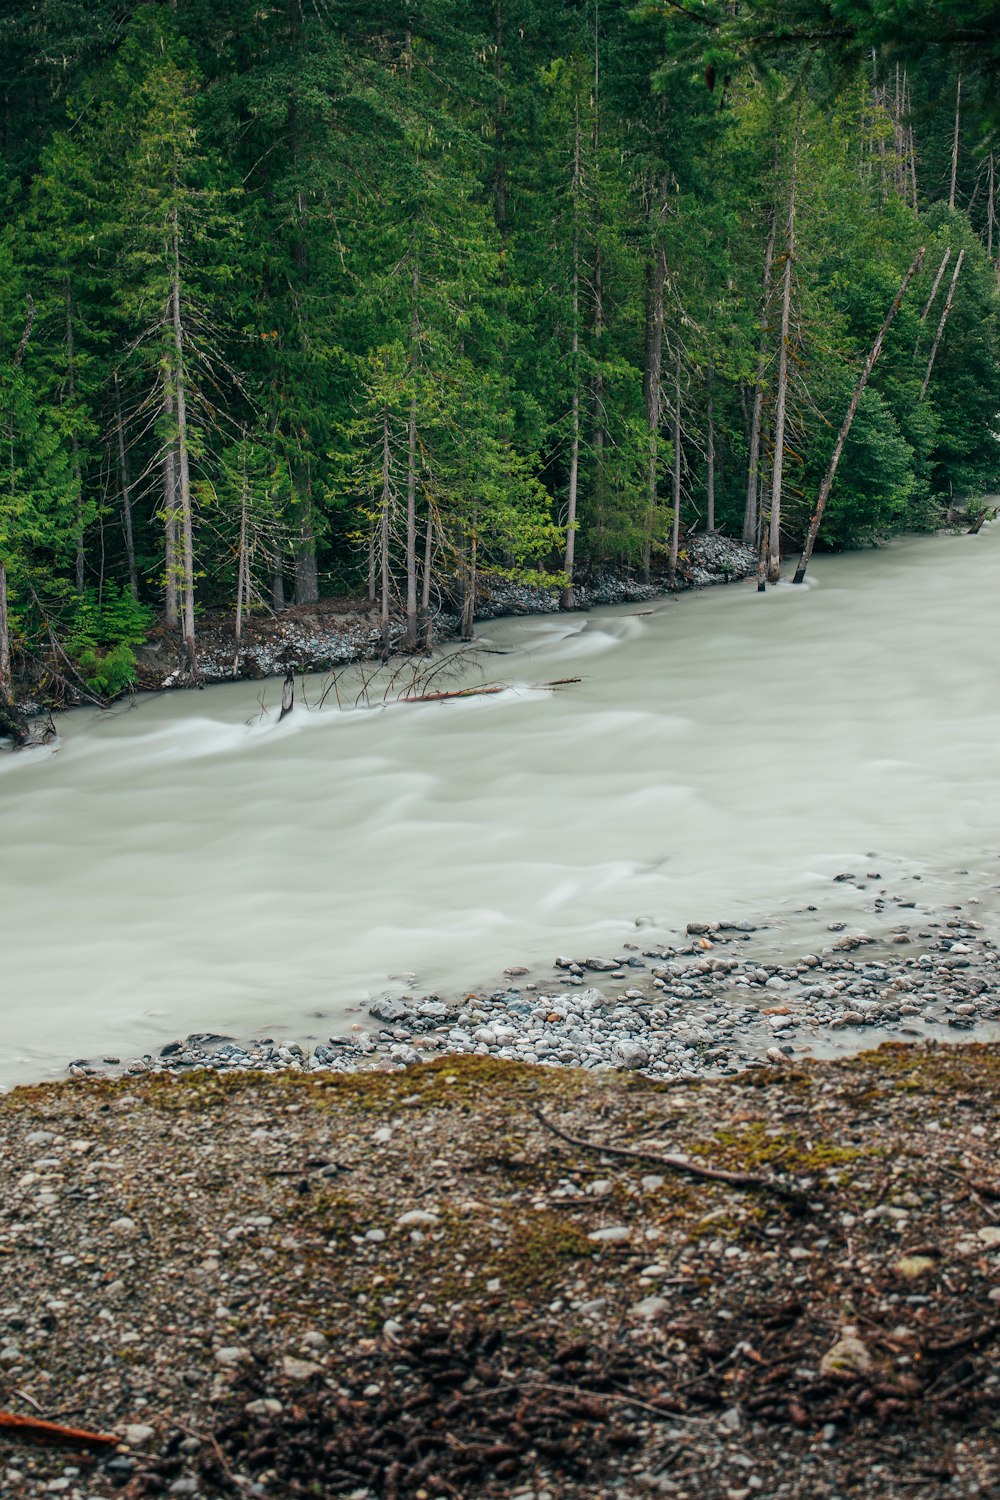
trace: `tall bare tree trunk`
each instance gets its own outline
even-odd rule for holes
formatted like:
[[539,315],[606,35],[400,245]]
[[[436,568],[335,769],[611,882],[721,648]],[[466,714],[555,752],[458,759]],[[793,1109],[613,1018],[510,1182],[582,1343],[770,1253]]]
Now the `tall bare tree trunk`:
[[12,670],[11,658],[7,572],[4,563],[0,559],[0,705],[8,707],[13,704]]
[[[406,545],[405,642],[408,650],[415,650],[417,639],[416,499],[417,475],[417,399],[415,389],[410,400],[408,431],[406,530]],[[419,262],[414,254],[411,287],[410,371],[412,379],[416,381],[419,325],[418,312],[419,280]]]
[[767,581],[774,585],[780,579],[780,531],[784,449],[786,421],[793,261],[795,252],[795,215],[797,176],[798,135],[797,126],[793,142],[783,278],[778,371],[775,412],[774,457],[772,479],[768,547]]
[[956,206],[957,181],[960,138],[961,98],[962,77],[959,73],[956,90],[955,120],[951,168],[949,200],[949,209],[954,210]]
[[190,486],[186,379],[180,291],[179,226],[175,208],[173,232],[173,266],[172,301],[175,361],[175,387],[177,414],[177,456],[181,511],[182,575],[182,629],[188,661],[188,675],[195,681],[199,675],[196,653],[194,604],[194,563],[192,503]]
[[179,592],[178,583],[179,569],[177,553],[177,515],[178,511],[175,412],[175,400],[169,372],[165,368],[163,374],[163,409],[171,431],[162,456],[165,575],[164,614],[168,628],[177,629],[179,625]]
[[[651,570],[652,538],[656,523],[660,437],[662,417],[662,372],[665,294],[667,267],[665,250],[658,237],[647,272],[645,336],[644,404],[648,439],[647,486],[647,509],[643,541],[642,564],[644,581],[649,582]],[[665,176],[659,180],[659,203],[656,212],[657,229],[662,229],[667,200]],[[654,187],[650,184],[650,219],[653,217]]]
[[573,207],[572,260],[571,407],[571,440],[570,467],[567,504],[567,527],[564,560],[565,585],[561,601],[563,609],[572,609],[574,604],[573,576],[574,572],[580,445],[579,323],[580,295],[579,197],[581,180],[580,100],[576,98],[574,114],[574,158],[572,188]]
[[[14,707],[12,673],[8,586],[8,576],[5,562],[0,557],[0,707],[10,711],[0,719],[2,730],[13,734],[16,746],[27,736],[27,728],[22,718]],[[12,363],[15,370],[21,365],[32,333],[35,317],[35,303],[30,293],[27,297],[27,320]],[[13,476],[15,438],[13,409],[11,409],[6,436],[10,451],[10,471]]]
[[886,335],[901,305],[911,281],[919,271],[925,252],[922,246],[908,269],[872,346],[858,379],[842,424],[837,436],[829,464],[819,489],[817,503],[811,518],[804,547],[794,575],[794,583],[799,584],[803,581],[813,550],[818,532],[843,450],[864,391],[876,363],[881,353]]
[[706,451],[707,483],[707,510],[706,525],[709,533],[716,532],[715,515],[715,493],[716,471],[714,410],[714,372],[710,366],[707,375],[708,390],[707,403],[707,428]]
[[[945,252],[942,261],[933,281],[931,289],[921,314],[920,321],[921,326],[925,323],[937,294],[939,288],[952,253],[952,248],[948,247]],[[918,335],[914,347],[914,357],[916,356],[920,340],[920,332],[918,328]]]
[[593,391],[593,409],[594,496],[599,499],[603,496],[605,476],[605,439],[604,382],[601,362],[604,326],[603,285],[603,255],[600,235],[601,191],[600,166],[600,64],[599,39],[599,0],[595,0],[594,12],[593,65],[593,200],[595,219],[592,280],[594,311],[593,325],[595,368]]
[[430,609],[430,599],[432,576],[433,546],[433,511],[428,503],[422,579],[421,584],[421,614],[425,630],[424,643],[428,652],[433,646],[433,622]]
[[945,305],[942,311],[931,350],[920,394],[921,402],[925,398],[934,365],[945,326],[953,305],[957,283],[965,255],[964,248],[959,253],[950,283]]
[[382,471],[382,488],[380,526],[380,573],[381,577],[380,624],[382,650],[387,656],[390,645],[390,556],[389,552],[391,491],[391,454],[389,412],[385,407],[383,414]]
[[988,160],[988,193],[987,216],[987,249],[989,257],[993,260],[993,247],[996,222],[995,185],[994,152],[990,150]]
[[495,86],[494,109],[494,199],[496,224],[499,233],[503,238],[506,233],[506,174],[505,127],[506,101],[503,84],[503,25],[502,0],[495,0],[494,15],[494,70]]
[[235,638],[237,646],[237,656],[234,665],[234,677],[236,673],[242,636],[244,602],[248,593],[248,536],[247,532],[248,510],[248,472],[245,448],[246,440],[246,432],[244,428],[243,437],[244,449],[241,479],[241,498],[237,590],[235,621]]
[[672,494],[672,520],[668,554],[668,581],[671,588],[675,585],[678,559],[682,500],[682,432],[681,409],[681,384],[682,358],[679,340],[675,351],[674,374]]
[[474,636],[474,622],[477,592],[478,515],[478,508],[474,504],[473,508],[468,560],[463,571],[463,601],[460,630],[460,638],[464,641],[472,640]]
[[139,596],[134,541],[131,489],[124,435],[119,379],[117,369],[113,377],[115,408],[117,447],[120,477],[123,528],[126,548],[130,594],[136,602]]
[[415,649],[417,637],[417,585],[416,562],[416,469],[417,447],[417,404],[415,395],[411,398],[408,428],[407,501],[406,520],[406,632],[405,637],[407,649]]
[[765,253],[762,302],[755,385],[751,421],[747,488],[743,528],[743,542],[750,547],[756,543],[758,532],[758,499],[760,484],[760,460],[761,424],[764,396],[764,377],[766,368],[768,309],[776,232],[776,214],[772,213]]
[[67,356],[67,391],[71,415],[71,427],[70,438],[75,496],[76,516],[75,582],[77,592],[83,594],[85,579],[85,560],[82,482],[79,442],[75,426],[76,414],[76,392],[75,377],[76,373],[72,294],[70,282],[68,276],[64,283]]

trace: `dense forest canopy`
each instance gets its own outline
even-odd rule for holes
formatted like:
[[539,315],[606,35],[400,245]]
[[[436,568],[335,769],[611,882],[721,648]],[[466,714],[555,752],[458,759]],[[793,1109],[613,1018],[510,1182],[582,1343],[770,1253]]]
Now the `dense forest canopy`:
[[[993,487],[1000,471],[996,118],[1000,6],[815,0],[636,5],[630,0],[428,0],[372,6],[345,0],[185,0],[139,6],[123,0],[23,0],[0,18],[0,700],[43,658],[100,697],[131,681],[135,649],[158,621],[196,680],[198,623],[214,608],[245,616],[366,589],[386,644],[424,647],[445,612],[469,634],[484,576],[548,582],[572,605],[574,580],[600,567],[674,576],[692,530],[721,529],[762,548],[773,577],[780,552],[804,540],[846,410],[857,404],[819,529],[819,545],[839,546],[938,523],[947,507]],[[922,247],[869,381],[858,386],[867,355]]]

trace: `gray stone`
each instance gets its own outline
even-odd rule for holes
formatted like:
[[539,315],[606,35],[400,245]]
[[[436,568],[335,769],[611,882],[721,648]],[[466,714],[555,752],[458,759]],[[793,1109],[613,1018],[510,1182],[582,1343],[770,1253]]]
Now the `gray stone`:
[[304,1383],[322,1373],[322,1366],[311,1361],[296,1358],[292,1356],[284,1356],[281,1361],[281,1373],[287,1379],[295,1383]]
[[247,1414],[258,1417],[271,1417],[279,1415],[283,1412],[284,1408],[281,1402],[273,1398],[262,1398],[246,1403],[244,1409]]
[[587,1237],[591,1242],[602,1244],[622,1243],[629,1240],[632,1232],[628,1226],[612,1226],[591,1232]]
[[244,1347],[228,1346],[216,1350],[214,1357],[215,1363],[225,1368],[231,1368],[243,1363],[251,1361],[252,1357],[250,1350]]
[[649,1060],[649,1054],[646,1048],[636,1042],[617,1038],[613,1044],[611,1053],[613,1061],[621,1068],[634,1069],[645,1066]]

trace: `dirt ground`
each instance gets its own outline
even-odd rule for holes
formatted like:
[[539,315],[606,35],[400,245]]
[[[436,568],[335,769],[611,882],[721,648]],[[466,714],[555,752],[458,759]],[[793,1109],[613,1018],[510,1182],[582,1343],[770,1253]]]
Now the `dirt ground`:
[[299,1496],[427,1500],[502,1496],[527,1500],[629,1500],[660,1494],[697,1500],[1000,1495],[1000,1163],[1000,1047],[890,1045],[847,1061],[753,1071],[732,1079],[659,1083],[641,1075],[528,1066],[488,1057],[449,1057],[399,1073],[158,1076],[22,1087],[0,1100],[0,1408],[28,1422],[44,1418],[116,1439],[75,1446],[0,1427],[0,1492],[4,1497]]

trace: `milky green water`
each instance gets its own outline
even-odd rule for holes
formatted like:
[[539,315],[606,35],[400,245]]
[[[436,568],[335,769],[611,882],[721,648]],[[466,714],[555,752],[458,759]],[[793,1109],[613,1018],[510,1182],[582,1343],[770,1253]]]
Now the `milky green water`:
[[[82,711],[62,717],[58,749],[0,756],[0,1082],[50,1075],[77,1055],[134,1055],[194,1029],[277,1036],[327,1035],[369,997],[414,978],[421,991],[470,985],[515,964],[618,949],[644,916],[660,936],[694,918],[772,917],[775,943],[798,940],[838,913],[877,929],[870,896],[830,884],[838,870],[879,871],[886,891],[932,903],[982,899],[981,921],[996,914],[1000,863],[1000,526],[974,537],[942,535],[813,563],[806,587],[735,585],[644,605],[489,623],[478,640],[509,655],[482,657],[482,671],[514,685],[498,697],[352,711],[299,709],[283,723],[259,715],[259,683],[150,697],[103,715]],[[555,692],[534,683],[574,675],[584,681]],[[275,708],[281,685],[267,684],[267,701]]]

